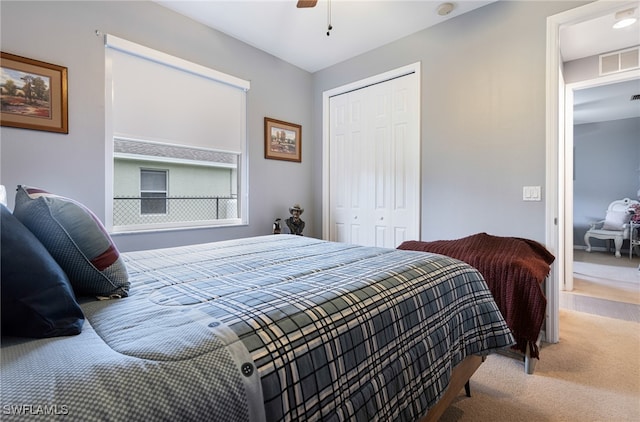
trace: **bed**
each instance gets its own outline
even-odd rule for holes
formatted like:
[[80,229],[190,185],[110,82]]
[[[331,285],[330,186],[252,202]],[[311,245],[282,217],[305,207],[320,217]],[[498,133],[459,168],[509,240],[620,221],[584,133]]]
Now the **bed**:
[[85,320],[80,334],[37,339],[3,336],[1,390],[3,420],[54,419],[63,415],[78,420],[175,420],[274,421],[287,420],[364,421],[419,420],[438,404],[452,380],[452,372],[468,367],[461,381],[467,381],[481,356],[512,345],[514,340],[480,273],[467,264],[443,255],[349,245],[290,235],[271,235],[243,239],[119,254],[128,272],[130,286],[124,298],[107,300],[78,297]]
[[461,260],[473,266],[482,274],[516,340],[513,349],[523,355],[526,373],[533,373],[536,361],[539,357],[539,345],[542,327],[545,319],[547,302],[544,288],[544,284],[555,258],[544,246],[535,241],[526,238],[496,236],[485,233],[478,233],[461,239],[429,241],[405,241],[398,248],[404,250],[410,250],[441,254]]
[[291,235],[271,235],[170,248],[120,253],[99,220],[82,203],[32,187],[18,186],[13,213],[0,204],[2,330],[0,388],[2,420],[56,420],[62,418],[85,421],[195,421],[435,421],[466,383],[487,354],[513,346],[514,339],[481,274],[465,262],[438,254],[350,245]]

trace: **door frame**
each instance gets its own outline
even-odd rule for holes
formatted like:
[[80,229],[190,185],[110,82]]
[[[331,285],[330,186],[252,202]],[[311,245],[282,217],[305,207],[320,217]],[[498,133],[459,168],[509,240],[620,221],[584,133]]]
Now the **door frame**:
[[[417,99],[418,109],[415,113],[418,119],[417,123],[417,130],[420,135],[421,131],[421,62],[416,62],[411,64],[331,89],[323,92],[322,105],[322,137],[323,147],[322,174],[322,238],[328,240],[330,236],[330,166],[329,159],[330,137],[330,98],[334,96],[343,94],[372,85],[414,73],[417,75],[415,88],[418,93]],[[418,231],[420,234],[421,228],[420,221],[418,221]],[[421,220],[420,212],[418,219]]]
[[566,84],[565,88],[564,131],[565,135],[564,142],[564,148],[567,165],[565,167],[564,179],[566,196],[565,201],[567,214],[565,218],[566,227],[565,236],[565,272],[564,285],[560,286],[561,290],[573,291],[573,247],[575,240],[573,237],[573,201],[574,197],[573,186],[574,140],[573,131],[574,121],[573,117],[574,99],[574,95],[576,91],[632,80],[640,80],[640,69],[611,74],[600,77]]
[[[559,340],[559,304],[560,290],[567,287],[566,279],[572,276],[572,262],[568,263],[567,258],[573,256],[573,241],[572,226],[568,226],[573,220],[573,206],[572,177],[569,178],[571,192],[567,188],[567,170],[570,169],[572,174],[573,150],[568,148],[567,135],[572,136],[572,127],[569,135],[565,130],[567,126],[565,109],[574,105],[565,103],[566,86],[561,69],[562,63],[559,45],[561,27],[574,24],[609,13],[620,8],[621,3],[600,0],[551,16],[547,18],[546,62],[546,182],[547,200],[545,206],[545,242],[548,249],[556,256],[548,281],[548,317],[546,323],[546,342],[557,343]],[[573,120],[571,115],[571,125]]]

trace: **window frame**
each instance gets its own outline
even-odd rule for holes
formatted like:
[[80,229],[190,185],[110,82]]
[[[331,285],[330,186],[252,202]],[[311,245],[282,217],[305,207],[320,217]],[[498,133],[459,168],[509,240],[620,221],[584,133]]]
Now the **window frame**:
[[[135,233],[173,229],[182,229],[239,226],[248,225],[248,178],[247,123],[247,92],[250,88],[250,82],[189,61],[107,34],[104,36],[105,50],[105,200],[105,226],[110,233]],[[126,226],[114,226],[114,160],[116,155],[114,151],[114,138],[126,138],[128,134],[116,133],[114,129],[113,110],[113,84],[111,51],[118,51],[139,56],[183,71],[201,76],[218,83],[222,83],[241,90],[242,97],[240,115],[241,127],[237,128],[240,132],[240,149],[235,170],[237,179],[235,194],[238,202],[237,206],[238,214],[237,218],[183,222],[141,224]],[[142,141],[167,143],[167,139],[145,139]],[[211,145],[212,149],[216,149],[215,145]],[[224,108],[224,103],[219,105]]]
[[[139,189],[140,197],[140,216],[163,215],[169,215],[169,202],[167,198],[169,197],[169,169],[159,169],[140,167],[140,185]],[[146,171],[147,174],[152,173],[163,173],[164,177],[164,190],[149,190],[143,188],[143,175]],[[162,197],[152,197],[144,198],[144,194],[149,194],[147,193],[158,194],[160,193],[164,194],[164,212],[143,212],[143,203],[152,201],[145,201],[145,199],[157,200],[155,202]]]

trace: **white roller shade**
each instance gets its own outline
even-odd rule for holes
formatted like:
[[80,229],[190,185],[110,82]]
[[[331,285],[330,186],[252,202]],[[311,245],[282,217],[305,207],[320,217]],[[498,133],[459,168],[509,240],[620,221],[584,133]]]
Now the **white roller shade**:
[[249,82],[222,73],[107,34],[105,41],[107,48],[107,60],[111,61],[114,136],[157,141],[180,145],[193,146],[237,153],[241,153],[245,140],[246,91],[249,87]]

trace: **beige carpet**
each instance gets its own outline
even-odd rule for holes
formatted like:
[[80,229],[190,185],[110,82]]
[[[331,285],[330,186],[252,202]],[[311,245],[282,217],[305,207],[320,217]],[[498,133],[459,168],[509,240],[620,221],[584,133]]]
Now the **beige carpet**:
[[582,262],[600,264],[614,266],[618,267],[635,268],[637,269],[640,264],[640,257],[636,253],[630,259],[627,253],[623,253],[621,258],[615,258],[613,253],[598,251],[594,251],[590,253],[580,249],[574,249],[573,253],[575,262]]
[[640,273],[638,269],[640,265],[640,257],[634,254],[631,260],[626,254],[621,258],[617,258],[611,253],[594,251],[589,254],[583,250],[574,250],[573,275],[574,291],[560,291],[560,308],[631,321],[640,322]]
[[573,266],[573,272],[581,276],[592,277],[598,279],[604,279],[625,284],[640,284],[640,271],[638,271],[637,267],[631,267],[616,265],[607,265],[585,262],[574,261]]
[[560,342],[556,344],[543,344],[534,375],[525,375],[522,362],[502,355],[491,355],[471,379],[472,398],[467,398],[462,392],[441,418],[441,422],[468,421],[525,421],[640,422],[640,323],[624,321],[568,310],[560,310]]
[[599,252],[587,253],[583,251],[574,251],[573,273],[574,279],[574,289],[571,293],[584,295],[622,302],[640,304],[640,259],[635,254],[632,260],[626,256],[616,259],[613,255]]
[[594,280],[587,277],[578,278],[574,273],[573,284],[574,290],[570,293],[602,298],[614,301],[630,303],[640,305],[640,284],[635,285],[631,284],[614,283],[610,283],[600,280]]

